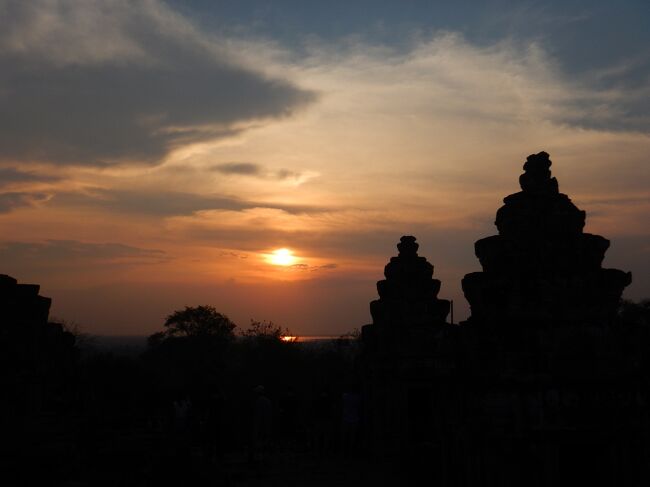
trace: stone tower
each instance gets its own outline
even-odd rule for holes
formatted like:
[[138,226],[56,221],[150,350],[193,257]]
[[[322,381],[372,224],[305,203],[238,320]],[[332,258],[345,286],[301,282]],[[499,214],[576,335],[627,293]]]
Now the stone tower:
[[585,213],[576,207],[566,195],[559,192],[557,180],[551,176],[549,155],[545,152],[529,155],[523,167],[524,171],[519,180],[522,191],[508,196],[504,200],[505,205],[497,211],[496,224],[499,234],[479,240],[475,243],[475,252],[484,270],[466,275],[462,281],[463,291],[471,306],[470,323],[492,323],[525,322],[532,325],[537,324],[558,325],[563,323],[599,325],[610,322],[615,316],[623,289],[631,282],[631,274],[615,269],[603,269],[602,262],[610,241],[601,236],[584,233]]
[[7,275],[0,274],[0,305],[3,311],[2,323],[6,326],[19,326],[26,327],[27,325],[46,324],[48,321],[49,310],[51,305],[51,299],[39,295],[40,286],[29,284],[18,284],[17,280]]
[[417,253],[419,247],[414,236],[402,236],[398,245],[399,255],[391,258],[384,271],[386,279],[377,283],[379,299],[371,302],[370,307],[373,323],[362,328],[364,376],[364,402],[367,406],[365,418],[369,439],[378,453],[388,454],[429,440],[443,416],[438,412],[439,403],[433,389],[445,390],[444,384],[449,384],[457,366],[453,336],[459,327],[446,324],[451,302],[437,298],[441,285],[440,281],[433,278],[433,266]]
[[404,327],[444,323],[450,308],[450,302],[446,300],[441,300],[437,298],[442,283],[433,277],[434,267],[423,257],[417,255],[419,246],[414,236],[402,236],[397,247],[400,255],[391,258],[384,270],[385,279],[377,282],[377,288],[380,299],[371,302],[370,309],[374,324],[380,326],[405,328]]
[[47,321],[52,299],[39,295],[40,286],[31,284],[19,284],[16,279],[0,273],[0,307],[2,311],[0,318],[0,382],[6,401],[0,406],[5,407],[5,415],[11,419],[11,414],[24,416],[35,415],[51,406],[53,398],[63,398],[72,383],[76,370],[77,350],[75,346],[75,336],[58,323],[52,323]]

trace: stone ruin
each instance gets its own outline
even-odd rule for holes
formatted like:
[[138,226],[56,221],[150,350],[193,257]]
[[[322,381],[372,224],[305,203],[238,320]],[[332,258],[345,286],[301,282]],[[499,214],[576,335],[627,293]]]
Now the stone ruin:
[[389,326],[397,323],[403,326],[418,326],[444,323],[450,309],[450,302],[436,298],[441,288],[441,282],[433,277],[434,267],[423,257],[417,255],[419,246],[414,236],[402,236],[397,247],[399,252],[398,256],[391,258],[384,270],[385,279],[377,282],[377,288],[380,299],[374,301],[369,305],[374,324],[381,326]]
[[75,346],[75,336],[58,323],[49,322],[49,314],[51,299],[39,295],[40,286],[31,284],[19,284],[16,279],[6,275],[0,275],[0,308],[2,312],[0,319],[0,384],[8,401],[2,404],[0,409],[10,416],[20,410],[22,414],[37,414],[44,408],[50,406],[52,399],[60,394],[63,389],[69,387],[77,354]]
[[445,322],[450,302],[437,298],[441,283],[433,278],[433,266],[417,254],[415,237],[402,237],[398,253],[385,268],[386,279],[377,283],[380,298],[370,304],[373,323],[362,328],[365,419],[368,441],[378,455],[400,455],[408,461],[418,457],[430,482],[439,485],[598,485],[604,479],[612,485],[647,485],[637,479],[650,479],[650,409],[650,391],[648,387],[650,332],[641,326],[622,325],[617,317],[622,291],[631,281],[631,273],[601,267],[609,240],[584,232],[585,216],[558,187],[557,180],[551,176],[549,154],[542,152],[528,156],[520,182],[522,191],[505,198],[495,220],[499,234],[476,241],[475,250],[484,271],[465,275],[461,285],[471,308],[471,317],[457,326]]
[[362,328],[366,342],[372,341],[378,345],[387,345],[393,351],[402,343],[409,343],[413,335],[430,335],[432,325],[444,325],[450,310],[450,301],[437,298],[442,283],[433,277],[434,267],[423,257],[418,255],[419,244],[414,236],[402,236],[397,246],[399,252],[397,256],[391,258],[384,270],[385,279],[377,282],[379,299],[369,303],[373,324]]
[[20,326],[39,323],[47,323],[51,303],[51,299],[39,295],[40,286],[29,284],[18,284],[17,280],[7,275],[0,274],[0,306],[2,313],[1,321],[7,326]]
[[623,289],[631,283],[631,274],[615,269],[603,269],[601,265],[610,241],[601,236],[584,233],[585,212],[577,208],[566,195],[559,192],[557,179],[551,176],[549,154],[542,152],[528,156],[523,168],[524,172],[519,179],[522,191],[508,196],[504,200],[505,205],[497,211],[496,224],[499,234],[475,242],[475,251],[484,271],[467,274],[462,281],[463,292],[471,307],[471,322],[492,323],[519,322],[543,324],[580,323],[601,324],[611,322],[615,317]]
[[364,391],[365,402],[372,405],[367,412],[369,440],[386,454],[403,448],[414,438],[426,437],[433,428],[433,419],[429,413],[431,404],[431,379],[447,371],[448,365],[443,358],[450,358],[452,351],[447,347],[452,341],[444,338],[458,328],[445,322],[450,309],[450,301],[437,298],[442,283],[433,277],[434,266],[417,253],[419,246],[414,236],[403,236],[397,246],[399,255],[391,258],[384,270],[385,279],[376,283],[380,298],[369,303],[373,323],[362,327]]

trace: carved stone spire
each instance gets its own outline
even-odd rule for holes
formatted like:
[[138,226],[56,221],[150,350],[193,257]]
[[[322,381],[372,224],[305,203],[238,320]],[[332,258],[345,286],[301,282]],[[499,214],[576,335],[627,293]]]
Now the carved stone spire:
[[584,233],[585,212],[578,209],[565,194],[559,193],[557,180],[551,176],[549,155],[545,152],[529,155],[523,167],[525,172],[519,179],[522,191],[506,197],[503,206],[498,210],[495,221],[499,234],[475,242],[475,251],[484,271],[466,275],[462,282],[465,295],[471,305],[473,321],[494,322],[508,320],[542,321],[546,323],[577,322],[601,323],[610,321],[615,314],[623,290],[631,281],[631,274],[615,269],[604,269],[600,266],[610,242],[601,236]]
[[414,236],[402,236],[397,247],[400,255],[391,258],[389,263],[385,266],[384,273],[386,279],[378,282],[377,287],[380,299],[372,302],[370,307],[374,324],[385,326],[403,327],[413,325],[422,325],[438,323],[444,323],[450,307],[449,301],[436,299],[441,285],[440,280],[432,279],[434,268],[424,257],[419,257],[417,253],[419,246]]

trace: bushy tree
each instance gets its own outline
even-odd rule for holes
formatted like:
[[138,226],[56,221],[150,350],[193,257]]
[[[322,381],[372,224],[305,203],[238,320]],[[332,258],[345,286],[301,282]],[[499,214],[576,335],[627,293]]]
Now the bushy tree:
[[236,325],[225,315],[217,311],[213,306],[188,307],[175,311],[167,317],[164,323],[165,330],[151,335],[148,340],[149,348],[145,356],[147,366],[156,378],[161,387],[169,391],[198,394],[198,391],[206,391],[223,380],[226,375],[225,371],[231,361],[230,353],[233,346]]
[[149,345],[154,346],[159,344],[169,338],[192,337],[200,337],[216,339],[227,342],[233,340],[236,326],[227,316],[219,312],[212,306],[203,305],[195,307],[186,307],[182,310],[177,310],[168,316],[164,324],[166,330],[154,334],[149,337]]

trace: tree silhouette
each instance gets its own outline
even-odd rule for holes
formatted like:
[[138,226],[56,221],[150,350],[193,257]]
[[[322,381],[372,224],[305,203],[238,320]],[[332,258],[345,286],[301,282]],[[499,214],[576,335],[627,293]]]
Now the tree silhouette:
[[164,324],[166,330],[161,332],[155,333],[149,337],[148,341],[150,346],[155,346],[169,338],[192,337],[208,337],[222,341],[228,342],[235,338],[234,332],[236,325],[225,315],[218,312],[213,306],[203,305],[204,306],[190,307],[186,306],[184,310],[177,310],[168,316]]

